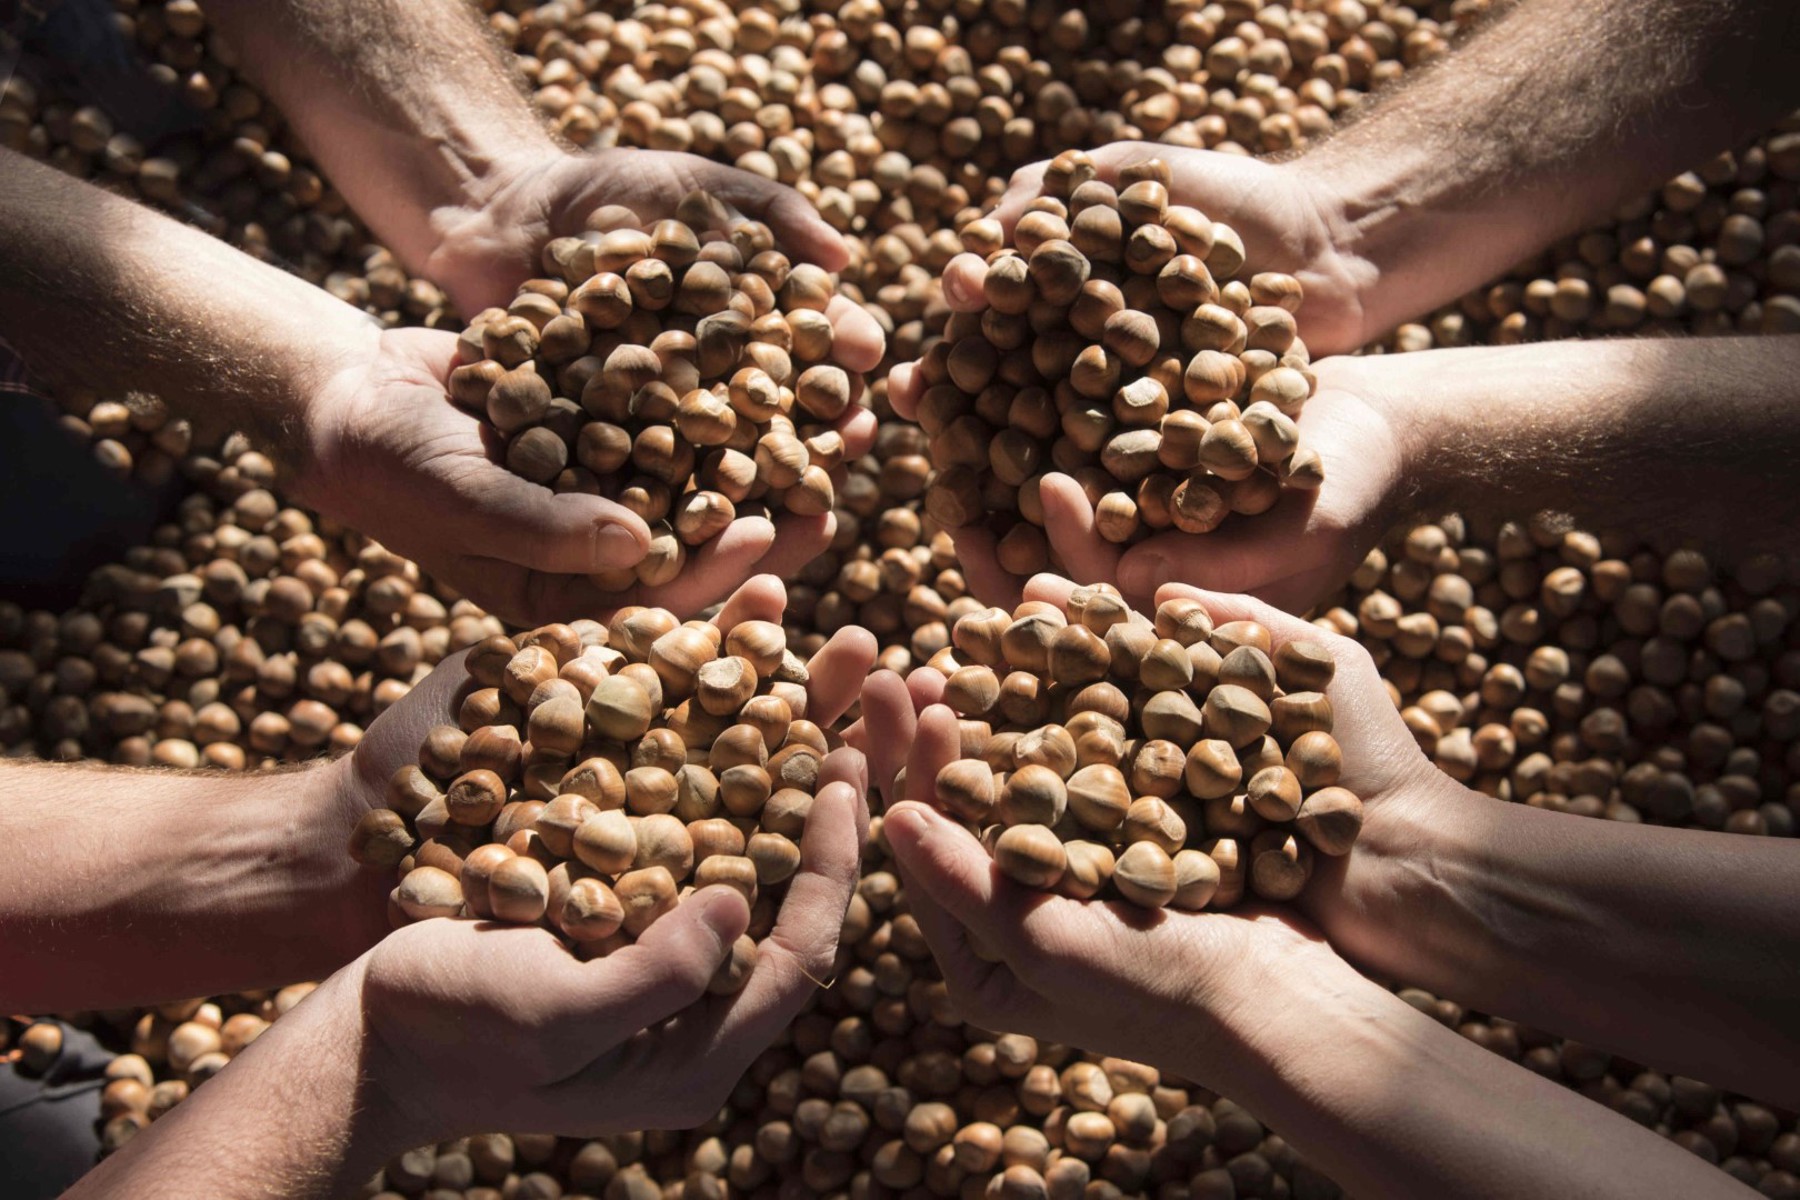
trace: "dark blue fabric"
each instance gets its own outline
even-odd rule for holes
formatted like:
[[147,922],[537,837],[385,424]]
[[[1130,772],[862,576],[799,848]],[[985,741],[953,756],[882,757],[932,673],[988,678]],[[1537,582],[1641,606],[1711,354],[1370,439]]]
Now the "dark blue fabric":
[[88,1033],[63,1025],[63,1051],[43,1078],[28,1078],[9,1064],[0,1064],[0,1198],[7,1200],[49,1200],[68,1188],[95,1164],[99,1148],[100,1096],[105,1084],[104,1071],[113,1056]]

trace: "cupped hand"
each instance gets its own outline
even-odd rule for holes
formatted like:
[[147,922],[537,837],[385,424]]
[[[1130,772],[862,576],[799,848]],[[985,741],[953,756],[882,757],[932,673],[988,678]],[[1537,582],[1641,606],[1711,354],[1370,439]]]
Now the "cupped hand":
[[555,150],[524,156],[499,167],[480,193],[462,209],[436,217],[437,244],[421,270],[442,285],[465,315],[508,302],[518,284],[538,271],[541,248],[554,237],[579,235],[590,212],[610,204],[630,209],[646,224],[673,216],[681,199],[694,190],[708,191],[736,214],[768,224],[784,252],[832,271],[843,269],[851,255],[843,239],[798,192],[777,182],[691,154],[617,147],[577,153]]
[[[1349,240],[1336,195],[1294,161],[1272,162],[1235,154],[1146,142],[1118,142],[1088,151],[1101,179],[1116,186],[1120,170],[1151,157],[1161,158],[1171,169],[1170,202],[1192,207],[1235,230],[1243,241],[1248,271],[1276,271],[1294,275],[1305,287],[1305,301],[1296,314],[1303,339],[1316,357],[1353,351],[1368,341],[1373,333],[1365,328],[1362,297],[1375,278],[1375,269],[1346,248]],[[994,214],[1008,235],[1040,191],[1048,162],[1038,162],[1016,170]]]
[[[1397,404],[1375,382],[1378,368],[1358,359],[1343,357],[1317,362],[1318,389],[1298,417],[1300,444],[1319,453],[1325,480],[1316,491],[1286,490],[1270,511],[1253,516],[1231,516],[1211,534],[1188,534],[1168,529],[1127,547],[1107,540],[1098,530],[1093,502],[1073,477],[1057,472],[1044,476],[1040,490],[1048,542],[1063,570],[1087,583],[1114,583],[1134,606],[1146,606],[1159,586],[1177,582],[1257,596],[1289,612],[1306,612],[1341,585],[1403,512],[1412,494]],[[1001,567],[994,532],[979,524],[950,531],[972,592],[989,604],[1015,606],[1027,580]],[[896,366],[889,383],[889,400],[904,417],[916,413],[920,382],[915,363]]]
[[800,867],[743,988],[732,995],[709,995],[708,985],[749,923],[749,912],[740,894],[719,886],[694,891],[629,946],[584,963],[546,929],[442,918],[411,924],[386,938],[360,961],[369,1087],[415,1123],[414,1140],[439,1140],[491,1128],[529,1128],[586,1137],[639,1128],[683,1129],[712,1118],[755,1057],[780,1034],[835,966],[838,934],[855,887],[866,812],[860,756],[842,749],[827,757],[802,840]]
[[[1249,598],[1172,585],[1159,589],[1154,603],[1185,597],[1201,601],[1216,623],[1249,618],[1269,628],[1275,646],[1304,639],[1324,646],[1335,662],[1334,678],[1326,691],[1334,713],[1334,735],[1342,750],[1341,784],[1362,799],[1364,816],[1360,837],[1347,857],[1316,856],[1313,876],[1292,909],[1323,932],[1335,950],[1353,959],[1378,960],[1392,938],[1408,936],[1408,905],[1424,894],[1454,902],[1434,877],[1432,846],[1438,836],[1456,836],[1470,794],[1434,768],[1404,725],[1372,660],[1358,643]],[[903,681],[891,672],[878,672],[863,686],[861,718],[847,738],[866,752],[871,783],[891,805],[906,800],[929,802],[938,770],[958,753],[959,737],[951,711],[940,704],[946,677],[929,667],[915,670]],[[891,814],[882,827],[904,868],[908,821],[916,824],[941,847],[958,845],[950,834],[968,834],[937,814],[914,814],[895,826]],[[1024,598],[1065,606],[1075,585],[1062,577],[1040,574],[1025,585]],[[966,896],[951,911],[967,914],[974,905]],[[1010,882],[995,874],[994,887],[1009,895]],[[1044,903],[1027,895],[1017,899],[1018,905]],[[969,839],[984,865],[988,854]],[[1116,919],[1140,919],[1128,911]]]
[[[1270,511],[1251,517],[1233,516],[1211,534],[1188,534],[1169,529],[1128,547],[1109,542],[1098,531],[1092,502],[1072,477],[1056,473],[1045,478],[1042,491],[1048,539],[1066,572],[1079,580],[1114,583],[1134,606],[1150,607],[1157,589],[1167,583],[1186,583],[1218,592],[1253,595],[1286,612],[1306,613],[1342,585],[1403,511],[1410,492],[1400,437],[1388,403],[1378,390],[1363,386],[1369,372],[1358,359],[1327,359],[1314,366],[1320,386],[1297,420],[1302,445],[1320,454],[1325,480],[1316,491],[1286,490]],[[989,556],[981,566],[999,595],[1023,585],[1003,578]]]
[[[447,332],[407,329],[383,332],[349,352],[337,370],[317,388],[303,411],[305,449],[294,485],[299,498],[318,511],[372,537],[495,614],[522,625],[603,613],[631,603],[665,607],[684,617],[718,600],[757,569],[788,575],[828,546],[835,531],[835,516],[743,517],[689,556],[680,576],[664,584],[605,591],[589,575],[630,568],[645,555],[651,531],[635,512],[602,497],[576,493],[559,494],[515,475],[504,466],[492,430],[448,399],[447,379],[457,357],[457,339]],[[876,423],[869,410],[855,404],[836,423],[852,460],[872,447]]]
[[889,800],[881,831],[904,884],[907,905],[928,941],[959,1015],[982,1028],[1015,1032],[1155,1065],[1218,1088],[1241,1076],[1246,1023],[1256,1021],[1259,1008],[1282,996],[1282,981],[1297,970],[1315,977],[1342,965],[1313,930],[1290,915],[1250,907],[1229,914],[1147,911],[1120,901],[1080,901],[1023,887],[1003,875],[973,834],[932,807],[931,798],[937,771],[959,755],[960,735],[953,710],[931,701],[933,671],[921,670],[904,682],[890,672],[872,676],[864,691],[864,731],[868,746],[885,748],[869,762],[872,780]]

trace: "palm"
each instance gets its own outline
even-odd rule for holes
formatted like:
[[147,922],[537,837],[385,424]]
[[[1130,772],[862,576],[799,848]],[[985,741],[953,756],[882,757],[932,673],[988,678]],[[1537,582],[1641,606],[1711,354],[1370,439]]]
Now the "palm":
[[801,195],[775,182],[686,153],[612,148],[576,155],[558,154],[520,172],[497,187],[489,204],[451,230],[440,249],[426,265],[426,274],[440,281],[465,314],[508,302],[519,282],[537,272],[539,251],[552,237],[580,235],[591,212],[610,204],[631,209],[643,224],[672,216],[681,199],[694,190],[705,190],[740,214],[769,225],[787,252],[835,271],[849,261],[846,246]]
[[[1308,403],[1300,420],[1301,444],[1317,450],[1324,465],[1324,485],[1315,492],[1287,491],[1270,511],[1253,517],[1232,517],[1214,533],[1193,535],[1173,531],[1156,534],[1127,549],[1100,536],[1093,506],[1077,481],[1061,473],[1046,476],[1041,489],[1047,537],[1063,572],[1085,583],[1112,583],[1135,605],[1147,608],[1156,589],[1165,583],[1187,583],[1214,591],[1254,595],[1290,612],[1305,612],[1342,584],[1391,523],[1401,475],[1401,450],[1382,406],[1348,387],[1346,360],[1329,360],[1319,365],[1320,390]],[[989,531],[978,527],[956,532],[971,589],[985,601],[1011,607],[1023,593],[1027,581],[1000,568]]]
[[[1154,155],[1171,167],[1170,197],[1232,227],[1241,237],[1251,270],[1292,273],[1304,285],[1306,300],[1297,315],[1303,338],[1316,355],[1352,352],[1365,341],[1358,285],[1362,264],[1339,248],[1340,235],[1327,216],[1331,206],[1304,177],[1282,165],[1237,155],[1144,142],[1119,142],[1089,152],[1102,179],[1116,183],[1120,170]],[[1040,191],[1046,163],[1038,163],[1015,172],[996,214],[1008,231]]]
[[1359,394],[1334,383],[1333,362],[1320,363],[1320,391],[1308,402],[1299,423],[1302,444],[1318,451],[1324,466],[1324,484],[1314,493],[1288,491],[1267,514],[1230,520],[1212,535],[1163,533],[1129,550],[1118,561],[1118,581],[1135,604],[1147,605],[1156,587],[1169,582],[1190,583],[1212,591],[1252,594],[1288,612],[1305,613],[1344,582],[1390,525],[1400,478],[1401,454],[1385,411]]
[[[831,517],[743,518],[691,555],[682,574],[666,585],[607,591],[595,584],[589,574],[635,563],[650,535],[641,518],[610,499],[577,493],[558,494],[510,473],[499,461],[499,447],[485,423],[449,402],[444,382],[456,358],[457,338],[445,332],[410,329],[385,332],[373,357],[331,381],[316,400],[311,426],[319,431],[300,490],[317,510],[375,538],[491,612],[523,624],[606,614],[629,603],[665,607],[685,616],[721,599],[756,568],[785,574],[826,548],[832,529]],[[872,436],[868,411],[854,405],[838,422],[850,449],[860,453]]]

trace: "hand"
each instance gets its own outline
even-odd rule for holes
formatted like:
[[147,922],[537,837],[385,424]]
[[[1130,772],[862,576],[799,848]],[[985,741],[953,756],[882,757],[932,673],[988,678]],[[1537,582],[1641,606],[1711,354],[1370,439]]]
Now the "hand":
[[630,946],[583,964],[547,930],[441,918],[410,925],[390,935],[362,960],[361,1004],[371,1085],[418,1125],[406,1145],[496,1128],[526,1127],[588,1138],[632,1128],[687,1128],[713,1117],[756,1055],[777,1037],[834,969],[839,931],[856,882],[865,814],[861,758],[852,750],[828,755],[803,839],[801,866],[741,993],[711,996],[705,988],[749,922],[749,911],[739,894],[718,886],[695,891]]
[[[541,249],[552,237],[581,234],[586,216],[605,205],[629,208],[645,223],[673,215],[678,202],[692,190],[705,189],[734,212],[769,225],[784,253],[837,272],[849,263],[850,251],[842,239],[799,192],[773,181],[687,153],[617,148],[577,154],[556,150],[507,162],[461,212],[442,219],[438,245],[423,265],[423,273],[440,283],[466,316],[509,301],[518,283],[538,272]],[[827,311],[837,328],[839,357],[848,370],[867,371],[879,361],[882,334],[871,316],[840,296]]]
[[[1302,339],[1316,358],[1355,351],[1378,332],[1366,329],[1362,298],[1375,279],[1375,267],[1342,249],[1350,243],[1339,197],[1304,166],[1305,159],[1276,163],[1240,155],[1145,142],[1118,142],[1089,151],[1101,179],[1116,184],[1120,170],[1154,155],[1171,167],[1170,202],[1195,208],[1236,231],[1244,243],[1247,271],[1278,271],[1294,275],[1305,287],[1305,300],[1297,315]],[[1008,236],[1030,202],[1040,194],[1046,161],[1016,171],[995,212]]]
[[[1317,491],[1286,491],[1270,511],[1251,517],[1231,517],[1216,531],[1204,535],[1165,530],[1127,548],[1104,539],[1097,529],[1093,504],[1074,478],[1056,471],[1045,475],[1040,488],[1047,538],[1064,572],[1087,583],[1113,583],[1134,606],[1146,607],[1159,585],[1183,581],[1222,591],[1252,594],[1290,612],[1305,612],[1340,586],[1398,517],[1411,495],[1408,451],[1400,435],[1393,402],[1375,382],[1380,366],[1374,361],[1340,356],[1314,364],[1320,386],[1299,416],[1300,443],[1320,453],[1325,481]],[[986,602],[1010,608],[1018,603],[1026,579],[1001,568],[992,531],[978,524],[950,531],[972,592]],[[888,392],[897,413],[910,419],[916,411],[921,384],[913,362],[895,367]],[[985,272],[985,267],[964,254],[946,275],[946,293],[952,294],[951,279]],[[981,296],[978,281],[969,292],[957,284],[953,294]]]
[[[1301,638],[1324,644],[1337,665],[1328,693],[1335,715],[1334,734],[1344,754],[1340,784],[1357,794],[1364,804],[1364,828],[1352,852],[1343,859],[1317,855],[1313,876],[1293,909],[1324,933],[1334,950],[1353,959],[1378,957],[1381,942],[1408,935],[1404,907],[1393,900],[1431,873],[1433,837],[1441,831],[1449,837],[1458,804],[1468,794],[1431,765],[1401,720],[1368,653],[1352,641],[1246,597],[1225,596],[1183,586],[1165,586],[1155,596],[1156,604],[1181,596],[1201,601],[1217,623],[1248,618],[1268,627],[1277,646]],[[950,709],[939,705],[946,678],[932,668],[920,668],[902,681],[890,672],[876,673],[864,684],[861,721],[847,732],[847,741],[865,750],[871,783],[889,800],[930,800],[933,781],[944,763],[956,757],[959,739]],[[935,870],[954,899],[939,905],[962,916],[986,911],[982,904],[955,889],[973,887],[969,870],[943,874],[962,853],[952,835],[966,832],[938,815],[908,803],[889,813],[882,826],[903,871],[916,870],[928,893]],[[1081,917],[1084,938],[1115,939],[1145,914],[1122,910],[1106,917]],[[1025,585],[1024,598],[1066,606],[1073,583],[1055,576],[1040,575]],[[1012,885],[993,869],[995,895],[1013,895],[1014,917],[998,927],[1017,928],[1023,911],[1046,901]],[[969,837],[967,846],[985,872],[989,855]],[[930,853],[906,850],[910,838],[930,843]],[[930,916],[919,914],[920,925],[931,937]],[[1058,898],[1049,912],[1077,903]],[[894,780],[904,768],[906,786],[897,790]],[[1224,1004],[1222,996],[1207,994],[1207,1003]],[[1198,975],[1193,987],[1207,986],[1207,976]],[[1234,919],[1201,913],[1209,921]],[[1280,953],[1301,953],[1296,944]],[[1017,953],[1039,954],[1028,946]]]
[[[958,756],[960,736],[954,712],[932,700],[943,679],[929,668],[913,672],[905,683],[888,671],[871,676],[863,691],[863,724],[856,734],[869,745],[869,776],[890,803],[881,828],[904,885],[908,907],[931,947],[959,1015],[980,1027],[1017,1032],[1159,1066],[1204,1084],[1242,1094],[1233,1084],[1255,1065],[1244,1043],[1268,1005],[1299,994],[1295,980],[1314,990],[1336,975],[1361,982],[1306,924],[1287,914],[1250,907],[1230,914],[1143,910],[1117,901],[1079,901],[1022,887],[1002,874],[974,836],[931,806],[933,783],[940,768]],[[896,787],[894,773],[904,766],[905,783]]]
[[[1411,491],[1402,443],[1388,400],[1371,383],[1372,364],[1342,356],[1315,364],[1320,386],[1299,417],[1301,444],[1318,452],[1324,465],[1324,484],[1315,491],[1286,491],[1271,510],[1253,517],[1232,517],[1209,535],[1164,531],[1127,548],[1110,542],[1098,533],[1093,506],[1075,480],[1064,474],[1047,475],[1042,487],[1047,536],[1066,573],[1081,581],[1114,583],[1134,606],[1148,609],[1159,586],[1183,582],[1218,592],[1253,595],[1291,613],[1305,613],[1342,585],[1403,511]],[[1017,595],[1022,581],[1003,575],[992,556],[975,553],[968,574],[974,587],[991,586],[996,595]]]
[[[617,503],[588,494],[560,494],[516,476],[501,464],[491,429],[448,399],[446,381],[457,355],[457,339],[446,331],[393,330],[354,345],[302,408],[305,445],[296,470],[295,491],[308,506],[368,534],[499,616],[526,626],[585,613],[597,616],[628,603],[665,607],[685,616],[718,600],[757,568],[786,576],[827,547],[835,530],[835,516],[741,519],[690,557],[680,577],[664,585],[608,593],[591,581],[589,573],[630,567],[641,559],[651,537],[643,519]],[[846,411],[838,426],[852,460],[872,446],[876,421],[858,404]]]
[[[429,675],[372,722],[346,762],[351,779],[344,836],[367,809],[387,806],[384,797],[389,780],[400,767],[418,762],[419,747],[434,726],[456,723],[458,709],[470,678],[465,666],[466,650],[444,658]],[[858,699],[862,682],[873,665],[878,646],[871,633],[852,625],[836,632],[809,662],[808,715],[821,728],[830,728]],[[724,603],[712,622],[723,630],[752,619],[780,623],[788,602],[784,583],[773,575],[760,575],[743,582]],[[611,614],[592,609],[594,620]],[[383,892],[392,884],[384,879]]]

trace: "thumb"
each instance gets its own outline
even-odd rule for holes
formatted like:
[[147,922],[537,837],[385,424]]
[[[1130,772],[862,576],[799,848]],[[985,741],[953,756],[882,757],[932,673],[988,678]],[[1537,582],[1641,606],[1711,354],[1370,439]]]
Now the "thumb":
[[714,164],[701,181],[702,187],[720,200],[767,224],[785,250],[828,271],[840,271],[850,262],[850,253],[841,236],[819,216],[812,204],[791,188],[746,171]]
[[461,514],[444,514],[463,531],[465,554],[498,558],[535,571],[557,574],[588,574],[631,567],[643,558],[650,541],[649,529],[639,516],[613,501],[582,493],[557,493],[519,477],[496,464],[484,461],[459,489],[468,507]]

